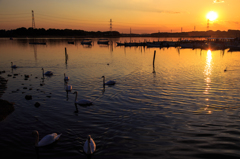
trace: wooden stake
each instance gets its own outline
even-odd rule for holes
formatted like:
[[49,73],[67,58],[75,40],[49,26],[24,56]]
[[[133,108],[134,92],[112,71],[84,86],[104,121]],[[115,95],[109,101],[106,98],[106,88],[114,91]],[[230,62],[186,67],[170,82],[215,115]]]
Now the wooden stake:
[[155,63],[155,60],[156,50],[154,50],[153,63],[153,67]]
[[153,63],[153,73],[155,73],[155,60],[156,50],[154,50]]
[[65,46],[65,62],[67,65],[67,61],[68,59],[67,50]]

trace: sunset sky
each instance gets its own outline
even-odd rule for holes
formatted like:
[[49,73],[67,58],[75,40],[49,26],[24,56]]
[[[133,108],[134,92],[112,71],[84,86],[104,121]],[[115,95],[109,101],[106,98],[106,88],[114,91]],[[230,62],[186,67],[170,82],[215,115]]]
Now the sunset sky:
[[240,0],[0,0],[0,29],[8,30],[23,27],[27,28],[32,27],[32,10],[34,11],[35,25],[36,28],[43,28],[47,29],[51,28],[62,29],[79,29],[89,31],[110,31],[110,19],[112,19],[112,30],[122,33],[130,33],[130,27],[132,33],[177,32],[186,31],[207,31],[207,12],[214,11],[218,15],[217,19],[209,22],[209,29],[214,31],[218,30],[225,31],[232,29],[240,30],[240,16],[239,12]]

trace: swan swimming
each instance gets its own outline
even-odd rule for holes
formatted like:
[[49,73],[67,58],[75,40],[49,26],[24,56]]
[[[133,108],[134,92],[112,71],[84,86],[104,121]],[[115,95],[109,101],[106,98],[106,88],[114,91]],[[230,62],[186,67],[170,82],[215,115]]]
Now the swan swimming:
[[49,134],[45,136],[39,141],[39,134],[37,130],[34,130],[32,134],[36,136],[35,145],[36,147],[40,147],[45,146],[51,144],[59,139],[62,134],[57,135],[57,133],[55,133]]
[[116,82],[112,80],[109,80],[109,81],[105,83],[105,76],[102,76],[103,80],[103,85],[114,85]]
[[65,72],[64,74],[64,80],[65,82],[69,80],[70,78],[69,77],[65,75]]
[[44,73],[44,69],[42,67],[43,72],[43,75],[53,75],[53,72],[52,71],[48,71]]
[[76,91],[72,94],[76,94],[75,101],[76,104],[83,105],[91,105],[94,103],[88,100],[83,99],[79,100],[77,100],[77,98],[78,92]]
[[11,64],[11,68],[17,68],[17,66],[15,64],[14,66],[12,61]]
[[83,149],[86,154],[93,154],[96,149],[96,145],[94,141],[91,137],[92,136],[88,135],[88,138],[85,143],[83,147]]

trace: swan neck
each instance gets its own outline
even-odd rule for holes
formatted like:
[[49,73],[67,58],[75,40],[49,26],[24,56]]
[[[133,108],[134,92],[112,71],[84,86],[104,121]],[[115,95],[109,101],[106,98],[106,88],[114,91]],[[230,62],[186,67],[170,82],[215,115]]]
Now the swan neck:
[[103,77],[103,85],[105,85],[105,77]]
[[78,93],[76,91],[75,101],[77,101],[77,97]]
[[89,141],[88,139],[88,149],[87,154],[92,154],[92,152],[90,142],[91,138]]
[[38,146],[39,138],[39,134],[37,132],[35,140],[35,146],[37,147]]

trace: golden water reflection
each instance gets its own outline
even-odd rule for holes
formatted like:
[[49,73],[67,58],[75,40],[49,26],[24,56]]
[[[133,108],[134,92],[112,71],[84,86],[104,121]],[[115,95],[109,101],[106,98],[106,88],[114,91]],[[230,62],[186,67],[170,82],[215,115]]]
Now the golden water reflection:
[[[211,77],[209,76],[211,76],[212,68],[212,54],[211,50],[208,50],[207,53],[206,59],[206,63],[204,71],[205,80],[206,84],[206,88],[205,89],[204,94],[209,94],[209,90],[211,89],[210,85],[211,81]],[[208,112],[207,113],[211,114],[212,112],[207,110],[209,106],[208,104],[204,110]],[[206,98],[206,101],[209,101],[209,98]]]

